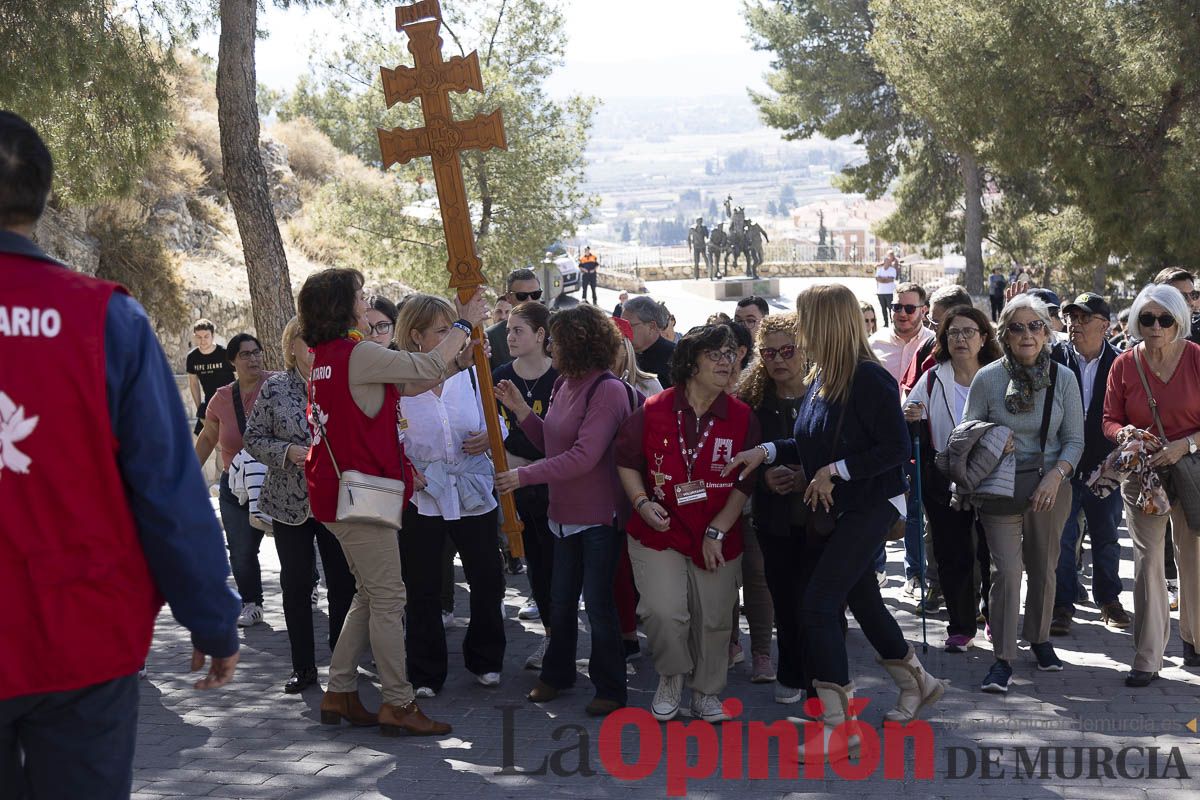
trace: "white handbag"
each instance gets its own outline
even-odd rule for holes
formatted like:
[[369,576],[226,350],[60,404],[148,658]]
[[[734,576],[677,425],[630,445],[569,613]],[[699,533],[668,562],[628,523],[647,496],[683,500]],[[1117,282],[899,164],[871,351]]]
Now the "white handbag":
[[354,470],[341,471],[333,454],[324,425],[318,422],[326,447],[339,482],[336,515],[336,523],[364,523],[382,525],[401,530],[405,501],[405,483],[401,480],[374,476]]

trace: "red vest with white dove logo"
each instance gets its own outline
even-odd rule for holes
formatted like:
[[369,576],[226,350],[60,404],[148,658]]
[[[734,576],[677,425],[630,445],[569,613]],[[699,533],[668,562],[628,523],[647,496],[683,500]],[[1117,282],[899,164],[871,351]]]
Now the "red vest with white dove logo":
[[123,288],[36,258],[0,253],[0,517],[0,670],[0,700],[17,696],[77,689],[134,673],[145,661],[162,601],[149,572],[117,463],[119,445],[113,433],[106,388],[105,323],[109,298]]

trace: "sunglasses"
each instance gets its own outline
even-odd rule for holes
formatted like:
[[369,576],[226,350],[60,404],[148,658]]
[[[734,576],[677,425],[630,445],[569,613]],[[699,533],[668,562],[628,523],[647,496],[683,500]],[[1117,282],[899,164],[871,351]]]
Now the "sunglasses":
[[1176,321],[1172,315],[1166,314],[1155,315],[1149,312],[1138,315],[1138,322],[1141,327],[1149,328],[1153,326],[1156,321],[1162,329],[1169,329],[1175,325]]
[[1186,297],[1193,301],[1200,300],[1200,290],[1192,290],[1192,291],[1184,293]]
[[1040,320],[1035,320],[1027,324],[1013,322],[1009,323],[1006,327],[1007,332],[1014,335],[1022,336],[1028,333],[1038,334],[1046,330],[1047,324]]
[[540,300],[543,294],[542,289],[530,292],[512,292],[513,295],[517,301],[522,302],[529,300]]
[[774,361],[777,356],[784,361],[792,359],[795,354],[797,348],[793,345],[787,345],[779,348],[759,348],[760,357],[765,361]]
[[898,313],[902,312],[908,315],[914,314],[918,309],[923,307],[923,305],[893,303],[890,307],[893,313]]
[[737,357],[736,351],[728,350],[711,350],[704,353],[705,357],[710,361],[717,363],[724,363],[733,364]]
[[393,323],[389,321],[382,321],[369,326],[370,333],[373,335],[382,335],[391,333],[394,327]]

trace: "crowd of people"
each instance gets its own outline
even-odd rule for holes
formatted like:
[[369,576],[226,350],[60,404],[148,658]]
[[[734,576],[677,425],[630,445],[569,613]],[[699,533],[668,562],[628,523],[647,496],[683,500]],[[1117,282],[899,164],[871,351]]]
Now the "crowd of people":
[[[5,559],[7,597],[17,608],[24,659],[0,663],[2,731],[40,730],[6,738],[24,753],[24,766],[0,752],[0,782],[30,780],[70,741],[78,765],[54,780],[91,792],[103,748],[69,725],[82,713],[107,726],[106,749],[132,753],[137,677],[163,597],[194,638],[193,669],[210,664],[199,689],[227,684],[237,663],[237,628],[261,624],[265,602],[258,549],[269,530],[277,550],[291,667],[283,692],[320,688],[312,612],[323,574],[329,618],[329,665],[320,722],[378,727],[382,734],[443,735],[452,725],[427,717],[417,702],[443,692],[452,665],[445,632],[457,553],[471,599],[461,663],[482,687],[497,687],[509,666],[503,604],[505,572],[526,572],[532,597],[520,616],[540,620],[544,636],[529,658],[531,703],[551,703],[576,684],[580,601],[587,619],[591,716],[604,716],[628,704],[627,665],[647,645],[659,681],[649,709],[657,720],[673,720],[687,701],[693,718],[719,722],[730,668],[745,660],[739,618],[748,619],[751,681],[773,685],[774,701],[815,711],[824,726],[805,726],[800,757],[836,760],[857,754],[858,735],[830,736],[852,713],[847,611],[897,687],[891,722],[916,720],[943,696],[947,685],[924,668],[883,596],[887,539],[904,539],[904,591],[930,613],[947,610],[946,652],[963,653],[986,637],[995,655],[979,689],[1007,693],[1025,640],[1038,671],[1064,670],[1051,639],[1070,635],[1075,606],[1086,600],[1079,575],[1085,528],[1093,563],[1092,596],[1106,625],[1134,630],[1128,686],[1144,687],[1159,678],[1177,605],[1185,666],[1200,667],[1200,403],[1200,292],[1186,269],[1165,270],[1138,294],[1121,323],[1105,297],[1089,292],[1064,305],[1053,291],[1012,280],[993,316],[977,309],[959,286],[934,291],[898,279],[894,264],[876,276],[882,316],[841,284],[812,285],[784,315],[756,296],[680,335],[667,308],[649,296],[624,296],[612,316],[589,302],[550,312],[534,271],[514,270],[494,310],[479,292],[466,301],[413,293],[397,302],[367,295],[360,271],[328,268],[307,278],[279,343],[285,370],[268,373],[258,337],[238,332],[221,348],[211,321],[197,321],[188,383],[204,420],[189,441],[180,396],[143,311],[116,286],[63,270],[29,240],[49,190],[51,159],[35,132],[13,115],[0,114],[0,308],[35,309],[41,321],[0,337],[3,357],[72,368],[4,374],[0,408],[10,432],[1,464],[0,502],[21,524],[5,526],[6,551],[78,572],[87,591],[53,595],[61,624],[50,624],[29,603],[49,596]],[[520,519],[526,563],[517,571],[501,543],[499,497],[511,494]],[[1123,513],[1134,551],[1133,611],[1121,605],[1118,526]],[[219,508],[228,563],[199,469],[214,451],[220,455]],[[381,685],[382,706],[370,711],[359,697],[360,663],[369,647]],[[470,338],[485,322],[494,396],[483,395]],[[484,419],[498,411],[509,469],[495,470]],[[112,434],[93,447],[80,426],[98,416]],[[85,491],[60,468],[64,463],[93,477]],[[104,779],[129,784],[124,756]],[[55,533],[88,529],[87,546]],[[241,605],[225,585],[230,565]]]

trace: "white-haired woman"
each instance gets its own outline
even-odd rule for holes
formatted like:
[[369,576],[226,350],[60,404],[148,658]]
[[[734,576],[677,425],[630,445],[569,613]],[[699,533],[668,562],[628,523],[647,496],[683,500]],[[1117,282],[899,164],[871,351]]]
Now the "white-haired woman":
[[1083,453],[1083,415],[1067,412],[1082,406],[1079,386],[1071,373],[1050,359],[1051,321],[1047,305],[1032,295],[1017,295],[1001,311],[997,329],[1004,356],[980,369],[971,383],[963,418],[1002,425],[1013,431],[1010,445],[1017,461],[1017,489],[1013,500],[982,502],[979,514],[991,555],[991,584],[988,613],[996,658],[981,686],[984,691],[1006,693],[1012,677],[1011,662],[1017,655],[1017,634],[1022,574],[1029,575],[1022,637],[1030,643],[1040,671],[1059,671],[1064,667],[1049,641],[1060,539],[1071,504],[1071,476]]
[[[1200,346],[1186,340],[1191,332],[1189,309],[1181,292],[1170,285],[1150,285],[1143,289],[1133,303],[1129,317],[1129,336],[1142,342],[1119,356],[1113,363],[1108,380],[1104,409],[1104,434],[1113,441],[1128,426],[1151,432],[1168,443],[1152,457],[1152,464],[1162,471],[1200,449]],[[1130,477],[1123,485],[1125,512],[1135,556],[1134,625],[1135,658],[1125,685],[1142,688],[1158,677],[1170,631],[1170,609],[1164,587],[1164,545],[1168,516],[1145,515],[1137,502],[1141,487],[1137,476]],[[1170,480],[1164,483],[1171,504],[1170,517],[1174,530],[1174,553],[1180,580],[1180,629],[1186,666],[1200,666],[1196,648],[1200,640],[1200,534],[1200,529],[1189,525]]]

